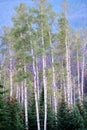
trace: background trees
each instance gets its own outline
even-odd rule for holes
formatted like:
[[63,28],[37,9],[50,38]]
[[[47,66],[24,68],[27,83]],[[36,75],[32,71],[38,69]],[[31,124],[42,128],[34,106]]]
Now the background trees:
[[[63,4],[63,9],[59,16],[53,11],[52,7],[46,0],[42,0],[38,1],[34,0],[35,7],[26,6],[23,2],[15,8],[15,12],[12,19],[13,23],[13,27],[3,27],[3,34],[1,37],[1,46],[2,46],[0,50],[2,58],[1,64],[0,75],[0,81],[1,79],[0,86],[1,92],[0,96],[1,96],[0,100],[1,104],[0,109],[0,128],[4,130],[8,127],[8,129],[12,130],[16,129],[17,130],[23,129],[29,130],[27,129],[36,130],[48,130],[46,129],[55,130],[75,129],[77,130],[87,128],[86,117],[87,117],[86,106],[84,107],[83,101],[85,102],[84,98],[85,92],[84,90],[85,86],[84,81],[86,66],[86,30],[83,35],[79,30],[74,32],[70,26],[66,13],[66,3]],[[54,31],[55,23],[57,28]],[[4,127],[3,122],[6,122]],[[7,92],[4,92],[6,88]]]

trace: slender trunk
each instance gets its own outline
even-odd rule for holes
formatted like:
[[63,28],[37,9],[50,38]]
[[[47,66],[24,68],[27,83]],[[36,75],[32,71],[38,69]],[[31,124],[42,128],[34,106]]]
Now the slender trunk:
[[16,98],[18,101],[18,92],[19,94],[18,88],[18,84],[17,82],[16,89]]
[[[27,74],[26,65],[26,61],[24,57],[24,73],[25,77],[23,83],[24,81],[24,102],[25,116],[25,130],[28,130],[28,104],[27,91],[27,85],[26,72]],[[21,39],[23,38],[22,32],[20,35]],[[24,47],[24,46],[23,45],[23,47]]]
[[[24,83],[24,100],[25,112],[25,124],[26,130],[28,130],[28,103],[27,99],[28,101],[27,96],[27,81],[25,76]],[[24,63],[24,72],[26,76],[26,63]]]
[[43,73],[43,79],[44,93],[44,130],[48,129],[47,128],[47,84],[46,71],[46,57],[45,50],[45,46],[44,39],[45,41],[44,36],[44,26],[46,26],[42,23],[44,23],[43,19],[43,15],[45,7],[45,1],[44,0],[40,0],[39,5],[40,12],[41,16],[41,20],[40,18],[41,22],[40,26],[41,30],[41,40],[43,52],[42,57],[42,65],[43,69],[42,67]]
[[36,55],[36,76],[37,80],[36,78],[37,84],[37,88],[38,100],[39,101],[40,94],[39,90],[40,92],[39,83],[39,79],[38,66],[38,60]]
[[[82,61],[82,84],[81,84],[81,98],[83,102],[83,88],[84,88],[84,67],[86,67],[84,66],[85,65],[85,58],[83,53],[83,61]],[[84,52],[83,52],[84,53]]]
[[42,39],[43,53],[42,57],[43,71],[43,78],[44,92],[44,130],[48,129],[47,128],[47,87],[46,74],[46,58],[44,44],[44,40],[43,27],[43,23],[41,26],[41,35]]
[[63,82],[64,88],[64,92],[65,98],[65,102],[67,102],[67,96],[66,98],[67,94],[66,85],[65,78],[64,80],[64,84]]
[[72,86],[71,73],[71,63],[70,52],[70,48],[69,46],[68,53],[69,61],[68,59],[69,65],[69,79],[70,85],[69,83],[70,87],[70,104],[73,104],[72,97]]
[[20,104],[20,88],[18,83],[17,82],[16,91],[16,98]]
[[75,97],[75,88],[76,84],[75,83],[75,79],[73,79],[73,104],[75,105],[76,104]]
[[[39,112],[39,108],[38,95],[38,89],[40,89],[36,87],[38,87],[37,84],[37,77],[38,79],[37,75],[38,76],[36,67],[37,65],[35,67],[35,60],[34,51],[32,45],[32,41],[30,40],[31,47],[31,51],[33,62],[33,67],[34,81],[34,90],[35,98],[36,112],[37,122],[37,126],[38,130],[40,130],[40,123]],[[28,24],[29,30],[29,35],[31,36],[30,26]],[[36,58],[36,60],[37,60],[37,59]],[[39,82],[39,81],[38,80],[38,82]]]
[[33,62],[33,66],[34,80],[34,86],[35,100],[36,108],[37,120],[37,124],[38,130],[40,130],[40,125],[39,114],[39,110],[38,99],[38,95],[37,82],[37,78],[35,64],[35,59],[33,49],[31,50],[32,54]]
[[20,97],[21,94],[20,87],[18,84],[18,98],[19,104],[21,102]]
[[52,64],[52,76],[53,90],[54,101],[54,105],[55,117],[57,114],[57,105],[56,92],[56,81],[55,74],[54,61],[53,49],[52,45],[51,36],[51,34],[49,30],[49,36],[51,49],[51,56],[52,62],[51,60]]
[[69,61],[69,45],[67,37],[67,33],[66,36],[65,40],[66,50],[66,68],[67,82],[67,98],[68,104],[69,106],[71,101],[70,94],[70,74]]
[[24,95],[23,84],[23,80],[21,83],[21,102],[23,105],[24,101]]
[[[3,88],[3,92],[4,92],[6,84],[5,86],[5,78],[4,76],[4,81]],[[6,93],[3,93],[3,97],[5,94]]]
[[63,66],[64,62],[63,64],[64,61],[62,61],[62,72],[63,84],[63,89],[64,99],[66,103],[67,101],[67,96],[66,98],[67,94],[66,83],[65,79],[64,68],[64,64]]
[[78,97],[80,102],[81,100],[81,96],[80,83],[80,70],[79,61],[78,50],[78,46],[77,48],[77,69],[78,81]]
[[10,97],[12,97],[13,91],[13,86],[12,73],[12,58],[10,58]]

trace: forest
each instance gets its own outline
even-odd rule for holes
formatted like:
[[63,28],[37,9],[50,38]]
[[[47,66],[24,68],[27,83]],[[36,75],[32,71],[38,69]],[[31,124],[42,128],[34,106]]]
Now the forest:
[[61,6],[61,12],[59,13],[53,10],[53,6],[46,0],[33,0],[34,6],[28,5],[22,3],[14,8],[14,12],[12,18],[12,26],[2,26],[2,34],[0,34],[0,130],[87,130],[87,77],[87,32],[87,28],[74,29],[70,24],[68,18],[68,1],[64,0]]

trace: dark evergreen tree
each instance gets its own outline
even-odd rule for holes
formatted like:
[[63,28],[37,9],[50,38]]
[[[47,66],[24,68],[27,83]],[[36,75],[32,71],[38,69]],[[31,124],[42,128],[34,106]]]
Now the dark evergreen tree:
[[8,101],[6,103],[6,117],[7,115],[6,122],[6,129],[13,130],[24,130],[24,125],[22,124],[24,124],[23,120],[24,118],[24,114],[23,110],[20,105],[20,103],[19,105],[17,101],[13,96],[13,99],[12,97],[10,101],[8,98]]
[[4,99],[3,95],[4,93],[1,89],[0,94],[0,130],[5,130],[6,125],[5,127],[5,121],[7,117],[6,116],[6,108]]
[[[47,116],[47,130],[55,130],[56,128],[55,119],[54,115],[55,115],[51,108],[49,104],[48,103]],[[40,120],[41,126],[41,130],[43,130],[44,126],[44,91],[42,88],[42,92],[40,98]]]
[[60,107],[58,111],[58,130],[83,130],[84,128],[84,121],[80,113],[78,108],[76,107],[72,108],[68,108],[67,104],[64,102],[63,101],[60,105]]
[[32,102],[30,107],[29,108],[28,113],[29,117],[28,115],[29,125],[29,130],[37,130],[37,126],[36,113],[35,102],[34,98],[34,94],[33,92]]
[[77,106],[83,119],[84,123],[84,126],[86,130],[87,128],[87,107],[85,103],[86,102],[82,103],[85,105],[78,104]]

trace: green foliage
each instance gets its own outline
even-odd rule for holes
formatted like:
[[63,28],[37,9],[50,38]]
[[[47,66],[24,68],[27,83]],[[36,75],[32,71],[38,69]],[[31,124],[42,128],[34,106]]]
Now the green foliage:
[[6,116],[5,103],[3,97],[3,93],[0,93],[0,130],[3,130],[1,129],[5,130],[4,126],[5,127],[4,125],[6,117]]
[[48,106],[47,115],[47,130],[56,130],[56,124],[55,119],[55,115],[50,106]]
[[34,92],[32,92],[31,101],[29,105],[28,112],[28,118],[29,122],[28,127],[30,130],[37,130],[37,126],[36,113],[35,101],[34,97],[35,99],[34,94]]
[[77,107],[71,108],[69,109],[66,103],[62,102],[58,111],[58,130],[81,130],[79,129],[83,130],[84,128],[84,121],[82,117],[78,108]]
[[5,100],[3,95],[0,94],[0,130],[24,130],[24,125],[22,124],[24,124],[23,120],[24,116],[23,118],[24,115],[22,110],[19,104],[18,104],[16,99],[14,98],[13,97],[10,101],[8,98],[8,101]]
[[[64,102],[62,102],[59,107],[58,112],[57,120],[58,119],[57,123],[55,123],[55,118],[54,113],[51,108],[49,104],[48,106],[47,113],[47,130],[65,130],[86,130],[87,128],[87,110],[83,107],[78,107],[68,108],[67,104]],[[18,105],[16,98],[12,98],[9,100],[4,100],[3,93],[1,94],[0,95],[0,129],[3,130],[9,129],[10,130],[24,130],[24,113],[22,108],[19,103]],[[29,118],[28,116],[29,122],[29,129],[32,130],[37,130],[36,110],[35,105],[35,101],[33,96],[31,107],[30,105],[28,113],[29,115]],[[41,130],[43,130],[44,122],[44,91],[42,91],[40,98],[40,104],[39,108],[40,112],[40,120]]]
[[85,128],[84,127],[84,121],[80,113],[80,112],[76,106],[75,108],[72,108],[74,109],[70,112],[69,119],[69,126],[71,130],[75,129],[76,130]]
[[[37,126],[36,113],[35,101],[33,97],[33,100],[31,106],[31,108],[30,106],[28,113],[29,111],[29,118],[28,116],[29,122],[29,129],[32,130],[37,130]],[[48,106],[47,113],[47,130],[51,129],[49,130],[55,130],[55,125],[54,118],[55,120],[54,115],[54,114],[51,108],[49,107],[51,106]],[[41,130],[45,129],[44,128],[44,91],[42,90],[40,98],[40,104],[39,108],[40,112],[40,126]]]
[[86,130],[87,128],[87,106],[82,105],[78,105],[78,108],[82,117],[84,121],[84,126]]
[[[66,65],[65,53],[66,51],[66,47],[65,42],[66,38],[67,31],[69,28],[69,24],[65,14],[65,12],[63,12],[58,21],[58,34],[56,33],[54,28],[56,20],[56,14],[46,0],[40,0],[38,4],[38,8],[27,7],[24,3],[21,4],[15,8],[15,14],[12,19],[13,21],[13,26],[12,28],[6,27],[3,28],[2,47],[2,51],[1,49],[0,51],[3,55],[5,53],[6,60],[5,58],[2,63],[6,64],[7,67],[9,64],[9,58],[13,58],[16,63],[13,63],[13,67],[15,68],[16,72],[13,72],[13,87],[17,86],[14,83],[23,81],[25,78],[29,84],[29,88],[33,86],[32,69],[31,64],[32,66],[32,54],[31,52],[33,48],[35,58],[37,57],[38,61],[41,60],[41,56],[46,54],[46,56],[51,54],[51,50],[52,48],[54,55],[55,53],[54,59],[54,61],[56,61],[53,65],[56,67],[58,72],[54,72],[59,76],[55,76],[58,77],[58,85],[62,83],[59,82],[62,81],[66,82],[65,78],[66,76],[66,69],[63,70],[62,65],[60,60],[58,61],[56,60],[62,58],[63,64],[64,69]],[[64,102],[62,102],[59,107],[58,112],[57,118],[55,117],[54,112],[50,105],[51,104],[47,104],[47,130],[83,130],[87,129],[87,107],[80,108],[78,107],[68,108],[67,104]],[[22,109],[20,105],[14,97],[9,100],[6,95],[4,99],[4,96],[5,92],[1,91],[0,92],[0,130],[24,130],[24,117],[23,107],[22,105]],[[34,96],[32,97],[34,98],[27,101],[31,103],[28,112],[29,118],[28,116],[29,122],[29,130],[37,130],[37,126],[36,109]],[[44,128],[44,90],[42,89],[39,102],[40,124],[40,126],[41,130],[45,129]],[[51,70],[46,68],[47,84],[47,89],[51,86],[51,82],[52,76],[51,72],[47,72]],[[4,82],[4,75],[7,75],[9,79],[9,73],[7,68],[5,69],[7,69],[0,82],[0,90],[1,88],[2,90]],[[79,53],[80,51],[80,43],[81,45],[80,39],[77,34],[77,38],[74,37],[74,42],[76,38],[77,40],[77,45],[74,45],[74,47],[78,47]],[[41,86],[42,81],[43,77],[42,70],[39,70],[39,82]],[[24,66],[26,62],[26,66],[27,72],[25,74],[24,70]],[[48,93],[48,98],[52,95],[51,89]],[[48,60],[46,58],[47,66],[52,66],[48,64]],[[52,40],[52,44],[53,46],[51,48],[50,41],[50,40]],[[44,45],[41,45],[42,41],[44,41]],[[66,42],[69,44],[69,48],[71,44],[70,42]],[[12,51],[13,55],[10,55],[10,51]],[[59,91],[61,91],[60,86],[58,87]],[[55,55],[56,56],[61,58],[56,59]],[[71,57],[72,55],[72,49],[70,55]],[[67,37],[68,41],[70,36]],[[55,46],[56,42],[57,43],[59,44]],[[58,119],[56,123],[55,119]],[[3,72],[1,67],[0,70]],[[30,72],[29,71],[29,67],[30,69],[31,67]],[[50,38],[50,33],[51,35],[51,39]],[[35,0],[36,2],[37,4],[37,0]],[[58,48],[56,51],[56,47]],[[36,62],[35,60],[35,64],[36,66]],[[29,90],[30,93],[33,89],[31,91]],[[72,60],[71,58],[70,61]],[[7,86],[7,81],[6,84]]]
[[7,129],[12,130],[24,130],[24,127],[23,129],[24,126],[23,125],[24,121],[23,123],[24,114],[22,108],[21,110],[21,106],[20,106],[15,98],[11,98],[11,99],[7,101],[7,110],[6,108],[7,112],[7,118],[6,123],[7,121],[6,125],[7,123],[6,127]]
[[37,130],[37,125],[36,114],[35,101],[33,100],[30,108],[29,109],[28,113],[29,115],[28,119],[29,121],[29,129],[32,130]]
[[40,121],[41,129],[43,130],[44,126],[44,90],[43,88],[40,96]]
[[[55,130],[55,120],[54,113],[51,108],[49,104],[48,103],[47,114],[47,130]],[[40,98],[40,118],[41,130],[43,130],[44,126],[44,91],[42,88],[42,92]]]

